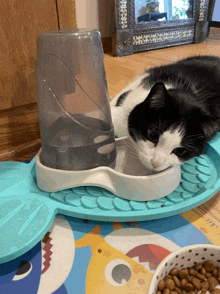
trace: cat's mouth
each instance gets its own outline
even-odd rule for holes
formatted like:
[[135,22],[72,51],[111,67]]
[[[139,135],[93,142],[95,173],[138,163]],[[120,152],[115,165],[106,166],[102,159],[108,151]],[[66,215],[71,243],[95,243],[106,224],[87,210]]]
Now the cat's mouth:
[[159,264],[167,255],[171,253],[170,251],[158,245],[152,244],[143,244],[136,247],[129,251],[126,255],[131,258],[137,262],[149,271],[153,272],[154,273],[156,269]]
[[159,172],[163,171],[171,167],[172,166],[168,164],[164,164],[163,166],[156,168],[153,169],[154,171]]
[[141,155],[140,157],[139,155],[141,163],[146,167],[144,168],[146,168],[151,171],[157,173],[164,171],[169,168],[171,167],[171,165],[166,163],[161,166],[156,168],[154,167],[153,166],[150,162],[151,161],[147,161],[144,157],[143,159]]

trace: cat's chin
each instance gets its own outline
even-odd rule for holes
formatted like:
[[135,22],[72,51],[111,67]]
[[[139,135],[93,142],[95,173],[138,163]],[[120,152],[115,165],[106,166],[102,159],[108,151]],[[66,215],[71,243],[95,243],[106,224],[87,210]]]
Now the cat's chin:
[[155,168],[154,171],[159,172],[161,172],[169,168],[170,167],[172,166],[170,165],[166,164],[168,165],[161,166],[163,167]]
[[153,168],[153,166],[151,170],[155,172],[161,172],[169,168],[170,166],[171,168],[171,166],[167,164],[165,165],[157,168]]

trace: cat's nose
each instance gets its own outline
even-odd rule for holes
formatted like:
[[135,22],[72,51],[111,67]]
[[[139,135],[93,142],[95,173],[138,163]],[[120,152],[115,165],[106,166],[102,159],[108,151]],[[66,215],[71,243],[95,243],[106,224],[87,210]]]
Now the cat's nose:
[[162,166],[164,163],[163,161],[157,159],[153,159],[152,158],[151,163],[154,168],[158,168]]

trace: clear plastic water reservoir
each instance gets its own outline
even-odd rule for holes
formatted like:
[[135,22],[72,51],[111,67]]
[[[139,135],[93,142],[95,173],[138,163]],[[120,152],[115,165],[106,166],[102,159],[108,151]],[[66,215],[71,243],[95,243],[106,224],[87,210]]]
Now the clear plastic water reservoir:
[[42,164],[51,168],[66,170],[82,170],[91,169],[100,166],[106,166],[113,167],[115,162],[116,154],[113,126],[111,116],[108,91],[104,63],[104,57],[100,33],[96,30],[80,29],[63,29],[45,32],[38,35],[37,44],[37,53],[36,72],[38,105],[42,150],[40,159]]

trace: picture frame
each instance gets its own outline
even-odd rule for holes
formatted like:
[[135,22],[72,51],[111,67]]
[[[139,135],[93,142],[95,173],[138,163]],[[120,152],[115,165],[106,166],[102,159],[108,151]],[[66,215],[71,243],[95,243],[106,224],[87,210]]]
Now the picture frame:
[[137,52],[180,45],[194,43],[200,43],[206,41],[209,29],[209,0],[194,0],[193,7],[193,18],[180,20],[153,21],[136,23],[135,18],[135,0],[115,0],[116,29],[113,36],[112,49],[113,56],[123,56],[130,55]]

